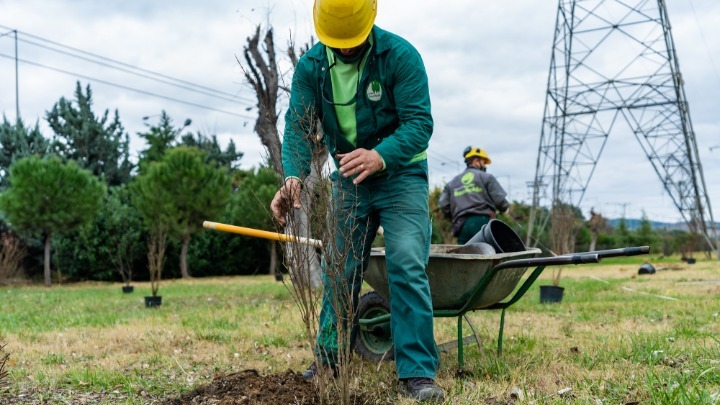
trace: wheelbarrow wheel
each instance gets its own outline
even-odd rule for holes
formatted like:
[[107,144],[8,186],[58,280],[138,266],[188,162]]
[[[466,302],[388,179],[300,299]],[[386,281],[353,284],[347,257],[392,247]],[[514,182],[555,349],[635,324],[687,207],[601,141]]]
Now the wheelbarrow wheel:
[[[368,360],[377,362],[383,360],[388,361],[394,359],[394,351],[393,342],[390,330],[390,320],[384,322],[370,325],[365,325],[359,324],[355,338],[355,352]],[[361,297],[358,305],[357,316],[358,320],[370,320],[390,313],[388,301],[375,291],[370,291]]]

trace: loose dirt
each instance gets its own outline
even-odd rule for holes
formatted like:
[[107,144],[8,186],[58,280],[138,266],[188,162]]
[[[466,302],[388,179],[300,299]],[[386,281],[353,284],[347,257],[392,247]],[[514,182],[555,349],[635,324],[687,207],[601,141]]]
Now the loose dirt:
[[301,374],[288,370],[282,373],[272,374],[262,376],[255,370],[245,370],[237,373],[216,376],[210,384],[198,388],[177,398],[167,400],[163,405],[237,405],[254,404],[273,405],[277,404],[290,405],[311,405],[321,403],[316,389],[313,384],[304,380]]
[[[269,405],[311,405],[322,404],[317,388],[313,383],[305,381],[301,374],[290,370],[280,373],[262,376],[255,370],[250,369],[235,373],[216,376],[210,384],[198,388],[177,398],[167,399],[161,405],[244,405],[248,404]],[[352,395],[351,403],[361,405],[387,405],[387,401],[367,397],[360,395]]]

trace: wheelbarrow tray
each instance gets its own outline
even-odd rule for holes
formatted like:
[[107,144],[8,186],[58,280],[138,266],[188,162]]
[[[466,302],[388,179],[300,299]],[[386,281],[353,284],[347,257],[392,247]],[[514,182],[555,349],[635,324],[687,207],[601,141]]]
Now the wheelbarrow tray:
[[[461,245],[431,245],[429,261],[426,269],[434,310],[456,310],[462,308],[473,310],[485,308],[497,303],[509,296],[520,282],[528,267],[506,268],[495,275],[483,291],[476,293],[475,288],[489,270],[508,260],[533,258],[542,253],[540,249],[532,248],[519,252],[492,254],[488,255],[448,253]],[[384,298],[389,301],[389,290],[384,248],[372,248],[370,261],[364,275],[365,281]]]

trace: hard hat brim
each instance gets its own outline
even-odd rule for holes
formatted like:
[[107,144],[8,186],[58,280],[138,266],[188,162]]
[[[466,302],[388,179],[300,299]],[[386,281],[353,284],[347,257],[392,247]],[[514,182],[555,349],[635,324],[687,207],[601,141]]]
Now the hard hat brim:
[[368,38],[373,27],[372,23],[359,34],[353,37],[345,38],[337,38],[325,33],[316,21],[315,24],[315,30],[320,42],[329,47],[339,49],[347,49],[354,48],[363,44]]

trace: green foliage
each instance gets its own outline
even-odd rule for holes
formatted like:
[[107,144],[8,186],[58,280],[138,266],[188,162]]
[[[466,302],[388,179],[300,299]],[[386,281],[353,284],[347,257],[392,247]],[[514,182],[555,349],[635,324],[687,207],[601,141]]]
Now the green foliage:
[[194,147],[207,152],[207,161],[214,161],[219,167],[223,167],[233,171],[239,167],[239,162],[244,153],[236,151],[235,143],[231,139],[224,152],[218,143],[216,135],[206,136],[198,132],[196,135],[188,134],[182,136],[181,145]]
[[103,211],[100,216],[105,219],[105,228],[107,232],[107,243],[102,250],[110,259],[115,269],[127,284],[132,280],[134,264],[137,260],[138,256],[144,253],[142,242],[142,230],[140,214],[130,203],[130,195],[128,187],[124,186],[113,188],[106,199]]
[[[524,242],[527,240],[527,231],[532,207],[519,201],[513,201],[510,206],[509,210],[505,213],[498,214],[498,218],[512,227],[514,230]],[[540,227],[536,225],[533,231],[533,236],[530,245],[545,248],[550,245],[549,232],[548,226]],[[546,207],[539,207],[536,211],[536,218],[549,218],[550,212]]]
[[[190,124],[190,119],[186,120],[184,126],[178,129],[173,126],[172,120],[166,112],[162,110],[158,124],[150,126],[148,132],[138,133],[141,138],[145,139],[149,147],[141,152],[141,164],[158,161],[162,159],[166,152],[174,147],[181,146],[193,147],[206,152],[206,162],[214,162],[217,166],[233,170],[238,168],[239,161],[242,157],[244,153],[236,151],[235,143],[231,140],[225,151],[222,150],[215,135],[209,137],[198,132],[196,135],[186,134],[181,136],[181,132],[184,127]],[[181,137],[180,141],[177,137]]]
[[625,218],[621,218],[617,227],[613,233],[615,241],[615,247],[630,246],[632,243],[632,236],[628,228],[626,223]]
[[179,134],[180,130],[173,127],[172,120],[164,110],[160,115],[159,124],[150,126],[148,132],[139,132],[138,135],[146,141],[148,145],[147,149],[141,151],[141,162],[144,163],[156,162],[162,159],[166,151],[173,146]]
[[191,234],[195,233],[202,228],[202,222],[207,219],[219,216],[230,198],[231,188],[230,180],[224,169],[206,162],[206,153],[195,148],[182,146],[169,150],[160,162],[150,162],[132,185],[134,205],[138,208],[148,228],[153,232],[161,229],[168,230],[171,235],[182,239],[187,243]]
[[61,268],[65,277],[75,280],[89,279],[94,280],[112,280],[121,279],[128,283],[132,280],[134,268],[138,268],[144,261],[145,248],[142,242],[142,226],[139,212],[131,205],[128,187],[124,185],[111,188],[103,200],[101,209],[89,225],[61,237],[56,242],[55,264]]
[[162,161],[151,169],[148,174],[156,186],[162,189],[171,207],[175,222],[170,228],[178,236],[183,236],[201,229],[203,220],[217,216],[222,210],[230,199],[231,187],[230,180],[225,170],[208,164],[205,162],[206,153],[192,147],[177,147],[168,151]]
[[575,251],[587,251],[589,247],[591,239],[591,232],[587,226],[583,223],[584,224],[580,225],[575,237],[575,247],[576,245]]
[[108,109],[100,117],[96,117],[92,110],[92,94],[89,84],[84,94],[78,81],[75,92],[75,101],[77,107],[70,101],[62,97],[45,116],[55,135],[52,145],[54,152],[65,160],[74,160],[82,167],[90,170],[93,174],[102,178],[110,185],[117,185],[129,182],[132,165],[129,160],[129,139],[123,128],[116,109],[112,122],[108,118]]
[[51,273],[50,268],[52,235],[57,234],[65,234],[91,221],[100,208],[101,202],[105,189],[98,179],[86,170],[80,168],[72,161],[64,163],[55,157],[42,159],[37,157],[29,157],[17,161],[10,167],[9,186],[0,196],[0,210],[4,212],[11,226],[21,233],[33,236],[42,235],[45,241],[44,260],[44,278],[46,287],[51,285]]
[[9,179],[10,185],[0,196],[0,208],[6,215],[12,227],[24,233],[33,235],[68,232],[91,221],[100,208],[102,197],[105,192],[104,186],[88,172],[73,162],[63,163],[57,158],[46,158],[30,157],[19,160],[11,166]]
[[660,239],[657,233],[653,229],[651,224],[644,211],[642,217],[639,227],[633,232],[632,239],[634,245],[643,246],[651,246],[653,249],[653,251],[659,251],[658,247],[660,244]]
[[[191,239],[188,250],[188,265],[192,270],[194,276],[214,276],[237,275],[267,274],[270,261],[269,250],[269,244],[267,240],[228,233],[209,230],[199,232]],[[228,223],[233,223],[227,211],[217,218],[217,222]]]
[[450,219],[445,218],[439,207],[439,199],[442,193],[442,188],[436,186],[430,190],[429,199],[429,207],[432,218],[432,224],[431,243],[436,244],[452,244],[456,243],[451,231],[452,225]]
[[[206,275],[247,274],[266,273],[270,261],[268,240],[212,231],[197,234],[189,246],[189,265]],[[278,180],[274,171],[266,167],[253,170],[236,172],[236,181],[237,187],[232,194],[230,201],[223,213],[218,217],[208,217],[209,220],[259,229],[272,230],[273,226],[269,209],[269,204],[277,189]]]
[[234,224],[247,227],[267,230],[273,228],[272,215],[269,210],[270,203],[277,190],[278,179],[273,169],[266,168],[260,168],[253,171],[243,172],[243,175],[239,177],[236,190],[233,196],[232,200],[230,217],[232,218]]
[[40,131],[37,122],[34,128],[26,127],[21,119],[18,119],[14,125],[10,123],[3,116],[3,122],[0,126],[0,190],[8,186],[7,177],[11,165],[18,160],[25,157],[34,156],[45,156],[49,148],[49,141],[44,138]]

